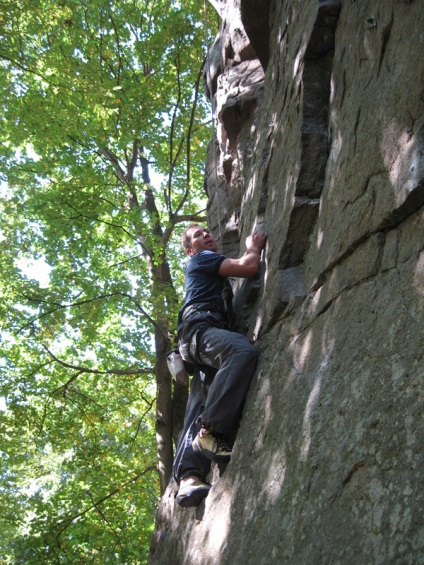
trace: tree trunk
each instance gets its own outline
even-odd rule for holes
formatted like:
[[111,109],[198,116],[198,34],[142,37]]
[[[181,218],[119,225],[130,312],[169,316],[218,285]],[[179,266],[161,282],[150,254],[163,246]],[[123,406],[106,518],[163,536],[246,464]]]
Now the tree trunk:
[[[172,475],[173,456],[172,433],[172,425],[171,376],[168,369],[166,359],[166,354],[171,350],[170,341],[165,333],[158,327],[155,332],[156,362],[156,376],[157,388],[156,411],[156,435],[158,455],[158,468],[160,483],[160,490],[162,496],[167,486]],[[168,329],[161,325],[163,330]]]
[[[156,358],[155,371],[157,386],[156,411],[156,432],[158,459],[158,468],[161,494],[163,494],[172,475],[173,455],[173,438],[176,443],[178,434],[182,427],[187,396],[187,390],[177,384],[174,393],[173,403],[171,376],[169,372],[166,360],[167,353],[171,350],[171,343],[169,335],[169,327],[170,314],[176,302],[176,295],[166,255],[166,246],[169,236],[164,238],[164,231],[160,222],[160,217],[153,192],[150,185],[149,168],[149,163],[138,140],[134,140],[131,160],[127,162],[126,171],[122,168],[118,159],[107,147],[101,150],[102,155],[111,163],[118,178],[128,188],[128,202],[131,210],[146,210],[149,214],[152,221],[150,225],[150,232],[144,233],[143,228],[139,228],[138,237],[148,268],[151,285],[151,296],[155,303],[154,333]],[[141,164],[144,187],[143,192],[144,202],[140,202],[133,184],[134,180],[134,173],[137,163]],[[148,243],[150,234],[154,236],[156,240],[162,242],[163,248],[154,250]]]
[[169,335],[168,319],[169,303],[175,298],[168,294],[174,294],[174,290],[168,263],[165,259],[159,267],[153,269],[155,291],[160,293],[162,303],[159,316],[156,320],[155,336],[157,397],[156,404],[156,433],[158,452],[158,465],[161,495],[163,494],[172,476],[173,454],[173,442],[177,443],[178,435],[182,428],[188,393],[187,388],[177,384],[172,388],[172,379],[168,369],[166,357],[172,347]]

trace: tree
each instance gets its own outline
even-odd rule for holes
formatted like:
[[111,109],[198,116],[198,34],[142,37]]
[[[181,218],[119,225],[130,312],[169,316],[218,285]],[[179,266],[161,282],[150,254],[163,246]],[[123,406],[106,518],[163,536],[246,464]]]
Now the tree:
[[[2,4],[0,58],[2,214],[1,273],[2,381],[0,395],[6,404],[1,412],[2,446],[1,493],[4,511],[0,523],[12,562],[38,563],[64,559],[74,562],[143,562],[139,530],[147,540],[157,499],[156,450],[158,459],[160,493],[165,490],[172,468],[172,441],[179,429],[187,392],[180,386],[172,387],[165,356],[172,347],[171,337],[182,289],[181,257],[178,238],[186,222],[203,220],[202,175],[208,132],[208,110],[201,94],[202,70],[208,27],[204,25],[202,1],[148,0],[52,1],[19,0]],[[48,285],[28,276],[25,261],[50,268]],[[151,174],[159,173],[158,181],[151,182]]]

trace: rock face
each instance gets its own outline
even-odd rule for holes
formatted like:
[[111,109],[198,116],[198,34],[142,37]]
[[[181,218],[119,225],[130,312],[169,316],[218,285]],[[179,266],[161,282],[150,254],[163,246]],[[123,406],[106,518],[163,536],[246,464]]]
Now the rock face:
[[171,483],[159,509],[151,549],[150,565],[160,565],[379,564],[416,564],[424,562],[423,500],[424,246],[424,7],[421,0],[357,0],[335,1],[273,0],[258,3],[252,0],[214,0],[223,19],[221,33],[211,51],[207,83],[217,122],[217,139],[211,143],[206,171],[210,224],[228,255],[242,254],[245,237],[257,226],[265,226],[269,234],[261,278],[236,284],[240,326],[258,346],[260,357],[229,466],[213,470],[213,488],[202,507],[182,510],[174,503],[175,485]]

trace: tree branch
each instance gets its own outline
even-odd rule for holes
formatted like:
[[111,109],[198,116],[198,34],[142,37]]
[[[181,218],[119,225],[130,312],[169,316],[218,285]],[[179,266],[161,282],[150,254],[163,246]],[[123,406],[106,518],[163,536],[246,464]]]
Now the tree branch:
[[122,168],[118,158],[115,154],[110,151],[107,147],[102,147],[104,148],[100,148],[100,154],[104,156],[106,160],[108,160],[112,165],[114,173],[121,182],[126,185],[128,184],[128,180],[125,172]]
[[181,102],[182,94],[180,79],[180,59],[178,54],[175,59],[175,63],[177,74],[177,99],[174,108],[171,123],[169,140],[170,150],[170,159],[168,180],[166,197],[165,199],[168,207],[168,211],[170,218],[172,215],[171,189],[174,170],[182,148],[183,138],[180,143],[175,158],[173,155],[173,148],[175,129],[176,116]]
[[[18,329],[15,335],[18,335],[28,327],[33,325],[33,323],[59,310],[70,308],[83,305],[97,300],[101,300],[106,298],[110,298],[114,296],[121,296],[130,300],[135,306],[155,328],[159,328],[157,324],[149,314],[145,311],[141,305],[136,302],[134,297],[126,293],[116,292],[98,296],[75,302],[66,304],[64,305],[60,304],[56,307],[35,317]],[[34,298],[26,295],[22,295],[28,300],[32,302],[43,303],[47,302],[38,298]]]
[[[37,70],[34,70],[7,56],[0,52],[0,59],[7,61],[18,68],[26,72],[34,75],[40,78],[47,83],[52,86],[72,91],[73,90],[71,87],[60,84],[51,80],[48,75],[44,75]],[[83,90],[79,89],[75,89],[76,92],[83,93]]]
[[111,13],[109,13],[109,17],[112,24],[114,30],[117,49],[118,57],[118,61],[117,78],[116,76],[118,86],[120,85],[122,69],[122,52],[119,34],[117,26]]
[[137,427],[137,429],[131,442],[128,447],[125,457],[128,457],[136,440],[138,435],[145,416],[151,411],[156,401],[156,398],[149,402],[143,398],[144,401],[148,404],[149,408],[145,410],[145,411],[139,420]]
[[138,160],[139,147],[139,143],[137,139],[133,141],[133,148],[131,161],[128,163],[127,168],[128,173],[127,174],[128,178],[130,182],[133,180],[134,176],[134,171],[136,167]]
[[63,385],[56,390],[66,389],[68,385],[76,379],[79,375],[83,373],[96,374],[100,374],[104,375],[109,374],[123,375],[146,374],[154,374],[155,371],[154,368],[134,369],[116,369],[104,370],[92,369],[85,367],[73,365],[61,360],[51,352],[45,344],[41,344],[44,349],[52,358],[55,361],[59,364],[64,367],[78,372],[78,374],[72,377]]
[[78,218],[83,218],[88,220],[95,221],[101,224],[107,225],[111,227],[116,228],[123,231],[131,240],[136,240],[132,234],[121,225],[106,221],[99,218],[95,216],[89,216],[82,213],[78,210],[71,204],[65,200],[66,205],[72,210],[76,212]]
[[82,517],[86,514],[126,488],[128,486],[143,476],[152,471],[156,471],[156,467],[147,467],[146,469],[130,479],[106,495],[95,502],[93,504],[77,514],[69,518],[58,523],[57,526],[59,530],[56,536],[57,540],[63,532],[76,520]]
[[173,232],[176,225],[183,222],[202,223],[207,222],[207,216],[200,216],[199,214],[206,211],[206,209],[194,214],[189,214],[177,216],[173,217],[171,225],[165,230],[162,240],[164,246],[166,246]]
[[205,65],[206,59],[204,59],[199,69],[195,84],[195,93],[194,100],[192,106],[189,126],[187,134],[186,144],[187,150],[187,159],[186,182],[186,187],[185,192],[174,214],[178,214],[184,205],[188,197],[190,188],[191,172],[191,155],[190,150],[191,138],[197,105],[200,87],[201,79],[203,74],[203,70]]

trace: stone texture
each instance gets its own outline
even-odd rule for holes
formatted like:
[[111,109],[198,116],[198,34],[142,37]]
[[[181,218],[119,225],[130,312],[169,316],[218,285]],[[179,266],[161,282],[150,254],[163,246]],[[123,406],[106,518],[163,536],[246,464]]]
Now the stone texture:
[[246,0],[241,3],[240,10],[243,26],[255,52],[265,71],[269,60],[269,38],[270,24],[269,20],[271,0],[263,0],[259,3],[255,0]]
[[[217,137],[211,144],[205,182],[209,198],[209,224],[221,238],[222,249],[234,256],[243,251],[243,241],[251,230],[264,225],[270,235],[259,278],[235,283],[240,326],[260,349],[259,363],[246,404],[231,463],[225,469],[213,468],[211,493],[199,509],[182,510],[174,504],[175,485],[171,484],[159,507],[149,565],[244,565],[344,563],[418,564],[424,562],[423,492],[424,260],[424,58],[424,8],[421,0],[271,1],[255,20],[256,3],[248,0],[219,1],[223,29],[214,47],[216,78],[211,89],[216,111]],[[269,50],[265,74],[251,75],[259,69],[255,53],[266,36]],[[255,22],[242,28],[243,13]]]
[[245,195],[245,183],[243,169],[247,164],[248,156],[253,157],[255,131],[258,111],[263,95],[264,72],[243,26],[240,2],[219,2],[220,13],[223,17],[221,31],[209,52],[208,59],[205,69],[205,90],[211,100],[214,124],[214,138],[211,143],[206,170],[205,188],[209,197],[208,208],[209,225],[216,235],[222,251],[231,255],[237,255],[238,247],[234,253],[233,237],[229,237],[232,243],[228,249],[226,231],[234,232],[234,218],[238,226],[242,202]]

